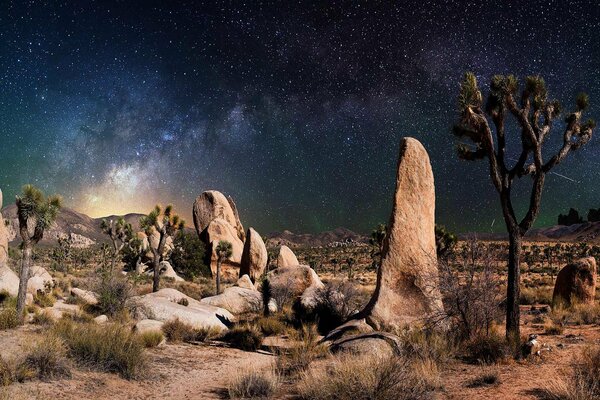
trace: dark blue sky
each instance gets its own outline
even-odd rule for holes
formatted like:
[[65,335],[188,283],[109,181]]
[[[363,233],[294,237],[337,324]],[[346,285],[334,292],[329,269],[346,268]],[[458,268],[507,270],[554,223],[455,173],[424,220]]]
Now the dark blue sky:
[[[316,2],[136,2],[132,1],[0,2],[0,185],[8,202],[24,183],[34,183],[49,192],[61,193],[69,206],[94,216],[150,209],[154,203],[174,203],[181,213],[189,216],[194,197],[206,189],[218,189],[236,198],[243,222],[264,232],[286,229],[308,233],[343,226],[363,232],[389,217],[399,142],[404,135],[419,138],[430,152],[436,180],[438,222],[458,231],[477,230],[503,229],[497,196],[489,180],[486,163],[467,163],[457,160],[450,128],[455,120],[457,87],[465,70],[474,71],[484,85],[495,73],[540,74],[546,79],[551,94],[571,110],[575,94],[585,89],[593,102],[588,115],[600,120],[600,6],[591,1],[409,2]],[[555,170],[568,178],[549,175],[538,226],[554,223],[557,214],[572,206],[583,210],[600,207],[598,188],[600,182],[599,147],[597,138]],[[546,147],[555,148],[563,132],[558,124]]]

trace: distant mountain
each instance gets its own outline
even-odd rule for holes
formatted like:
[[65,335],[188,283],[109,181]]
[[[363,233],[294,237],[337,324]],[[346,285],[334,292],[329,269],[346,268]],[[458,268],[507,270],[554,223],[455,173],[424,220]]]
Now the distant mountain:
[[277,232],[267,235],[268,239],[266,244],[270,247],[285,245],[291,248],[306,247],[324,247],[329,246],[334,247],[343,245],[346,243],[351,243],[355,242],[362,243],[368,243],[368,238],[365,236],[341,227],[334,230],[313,234],[297,234],[287,230],[281,232]]
[[526,237],[531,240],[543,241],[545,240],[554,241],[577,242],[584,242],[597,244],[600,243],[600,222],[584,222],[584,223],[569,225],[567,226],[563,225],[534,229],[529,232]]
[[[107,242],[107,237],[100,231],[100,224],[103,219],[116,219],[120,216],[111,216],[100,218],[92,218],[69,208],[63,207],[52,227],[45,233],[44,238],[40,243],[48,245],[56,243],[58,237],[70,236],[74,242],[75,247],[86,247],[98,243]],[[21,241],[18,233],[18,227],[17,210],[16,205],[12,204],[2,209],[1,212],[4,218],[8,223],[9,239],[12,243],[16,244]],[[123,216],[128,223],[131,223],[134,230],[139,230],[139,218],[144,215],[132,213]]]

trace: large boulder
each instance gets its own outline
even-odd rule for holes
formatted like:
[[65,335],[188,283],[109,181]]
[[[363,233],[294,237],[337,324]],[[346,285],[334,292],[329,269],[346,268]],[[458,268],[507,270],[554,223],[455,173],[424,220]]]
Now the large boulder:
[[173,279],[176,282],[181,282],[185,281],[184,279],[177,275],[170,263],[167,261],[162,261],[159,265],[159,272],[162,277],[169,278]]
[[277,260],[277,267],[282,268],[291,267],[299,265],[298,259],[290,248],[284,245],[281,245]]
[[[214,296],[204,298],[199,301],[203,304],[207,304],[225,309],[236,315],[252,312],[260,312],[263,308],[262,294],[256,290],[234,286],[225,289],[221,294]],[[277,307],[273,299],[269,303],[269,309],[273,312],[277,312]]]
[[556,280],[553,295],[553,306],[569,306],[574,303],[581,304],[593,304],[595,298],[596,284],[596,262],[594,257],[583,258],[565,266],[558,274]]
[[145,319],[136,323],[133,329],[136,333],[140,334],[148,332],[162,332],[162,327],[164,324],[164,322],[150,319]]
[[94,292],[87,290],[86,290],[79,288],[72,288],[70,291],[71,295],[73,296],[80,301],[86,304],[94,305],[98,304],[98,295]]
[[193,219],[196,230],[199,235],[205,230],[214,219],[222,219],[228,222],[234,229],[236,235],[240,241],[244,241],[244,230],[239,218],[236,206],[231,197],[226,198],[221,192],[213,190],[204,192],[196,198],[193,207]]
[[40,266],[33,266],[30,272],[30,276],[27,287],[28,292],[35,295],[38,291],[45,292],[49,291],[54,285],[54,281],[51,275],[47,271],[47,270]]
[[[216,276],[216,262],[217,260],[216,249],[220,241],[226,241],[232,243],[232,254],[228,260],[227,267],[231,263],[236,270],[234,275],[236,279],[239,275],[239,267],[241,260],[244,245],[242,241],[238,238],[234,229],[228,222],[220,218],[216,218],[210,222],[206,229],[202,233],[201,237],[204,242],[207,243],[207,250],[210,255],[210,265],[213,276]],[[226,274],[223,270],[224,275]]]
[[270,283],[272,292],[278,297],[285,293],[285,297],[294,298],[301,296],[307,292],[314,293],[316,290],[324,287],[324,285],[314,270],[308,266],[301,265],[286,267],[280,267],[272,271],[267,275]]
[[435,234],[435,196],[434,179],[428,154],[420,142],[413,138],[404,138],[401,143],[396,180],[396,188],[391,216],[388,227],[388,233],[384,243],[382,263],[378,271],[376,289],[370,301],[357,317],[366,319],[367,323],[377,330],[387,330],[402,327],[424,321],[430,316],[443,313],[442,297],[439,289]]
[[[0,212],[0,266],[4,265],[8,259],[8,242],[9,234],[2,215]],[[2,205],[3,201],[2,191],[0,189],[0,210],[2,209]]]
[[19,279],[18,275],[6,265],[2,264],[0,267],[0,291],[4,291],[8,292],[12,296],[18,296]]
[[252,228],[249,228],[247,232],[242,254],[239,276],[248,275],[255,282],[264,273],[268,260],[268,254],[264,242],[259,233]]
[[166,288],[153,293],[132,297],[129,301],[136,311],[135,316],[139,319],[151,319],[164,322],[176,319],[191,325],[196,328],[205,328],[209,329],[213,328],[223,330],[227,329],[227,324],[235,320],[235,317],[227,310],[207,304],[203,304],[196,300],[174,289]]

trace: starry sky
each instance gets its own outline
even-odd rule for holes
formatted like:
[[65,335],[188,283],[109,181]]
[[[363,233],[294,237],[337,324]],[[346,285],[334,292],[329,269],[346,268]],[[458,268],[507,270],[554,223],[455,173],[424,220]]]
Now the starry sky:
[[[600,119],[600,7],[596,1],[402,1],[278,2],[254,1],[4,1],[0,2],[0,184],[7,204],[25,183],[32,183],[51,193],[62,193],[66,205],[91,216],[148,211],[155,203],[171,203],[189,219],[194,198],[204,190],[217,189],[235,198],[244,224],[265,232],[287,229],[297,232],[316,232],[342,226],[364,233],[390,216],[399,142],[404,135],[419,138],[429,151],[436,181],[437,221],[458,232],[504,230],[497,194],[490,181],[486,162],[470,163],[457,160],[451,128],[456,119],[458,85],[465,71],[473,71],[484,85],[494,73],[544,76],[551,94],[571,110],[576,93],[586,90],[591,99],[590,116]],[[595,138],[584,148],[573,154],[548,177],[537,226],[553,224],[558,213],[575,206],[583,212],[600,206],[599,138]],[[522,212],[530,179],[525,179],[515,190],[516,206]],[[559,123],[546,145],[549,154],[558,146],[563,127]],[[508,133],[517,141],[517,130]]]

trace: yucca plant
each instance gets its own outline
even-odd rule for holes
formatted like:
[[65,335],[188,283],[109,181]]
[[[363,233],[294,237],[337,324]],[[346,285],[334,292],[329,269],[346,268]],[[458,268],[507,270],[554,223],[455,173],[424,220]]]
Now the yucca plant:
[[166,242],[168,237],[172,237],[178,230],[183,230],[185,226],[185,222],[174,212],[172,205],[167,205],[163,211],[160,205],[156,205],[154,209],[146,216],[140,218],[140,226],[145,232],[148,237],[149,241],[154,232],[159,232],[159,242],[157,248],[153,246],[149,246],[153,254],[153,259],[152,264],[154,272],[153,279],[153,292],[159,291],[160,267],[160,263],[164,253]]
[[23,312],[25,305],[27,286],[30,275],[33,248],[43,237],[45,230],[49,228],[55,220],[62,206],[62,200],[60,196],[55,195],[46,197],[42,191],[32,185],[28,184],[22,188],[22,194],[16,197],[17,215],[19,223],[19,230],[22,241],[22,261],[21,266],[19,288],[17,300],[17,313],[20,323],[23,324]]
[[220,294],[221,265],[223,261],[230,258],[232,254],[232,244],[229,242],[224,240],[220,240],[215,250],[217,258],[216,286],[216,295]]
[[126,222],[123,217],[119,217],[116,221],[103,219],[100,225],[102,232],[109,236],[113,246],[113,254],[111,264],[112,268],[110,269],[114,270],[114,265],[119,253],[121,252],[133,235],[132,225]]

